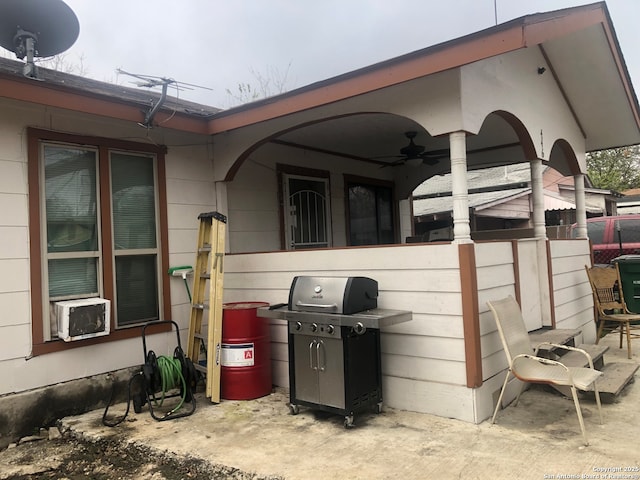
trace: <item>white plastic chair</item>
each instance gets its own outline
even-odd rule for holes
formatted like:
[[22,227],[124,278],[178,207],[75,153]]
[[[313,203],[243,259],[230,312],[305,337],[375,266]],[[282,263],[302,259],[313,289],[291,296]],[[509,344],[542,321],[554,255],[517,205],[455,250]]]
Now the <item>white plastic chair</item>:
[[[565,345],[552,344],[546,342],[539,345],[534,350],[531,345],[519,305],[512,296],[499,300],[487,302],[493,314],[509,365],[509,370],[505,378],[492,419],[494,424],[497,413],[501,406],[502,400],[508,381],[512,375],[523,382],[566,386],[570,387],[585,445],[589,445],[586,433],[582,414],[576,390],[588,390],[593,385],[601,425],[603,422],[600,397],[596,381],[603,373],[594,369],[593,362],[589,354],[583,350]],[[589,367],[568,367],[558,361],[537,356],[539,350],[542,345],[563,349],[577,351],[583,353],[588,361]],[[523,383],[515,400],[514,406],[518,404],[519,399],[524,387]]]

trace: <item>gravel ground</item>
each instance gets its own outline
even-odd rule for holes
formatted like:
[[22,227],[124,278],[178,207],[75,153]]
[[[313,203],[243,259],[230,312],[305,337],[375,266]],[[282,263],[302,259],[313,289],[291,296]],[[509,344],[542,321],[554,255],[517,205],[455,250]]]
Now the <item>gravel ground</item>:
[[143,480],[180,480],[185,479],[202,480],[214,478],[253,478],[233,469],[224,472],[202,460],[183,457],[167,453],[159,455],[135,446],[128,445],[124,447],[115,443],[105,441],[91,442],[75,438],[69,434],[61,435],[56,433],[48,439],[44,430],[39,436],[29,437],[0,452],[0,480],[54,479],[83,480],[87,479],[98,480],[138,479]]

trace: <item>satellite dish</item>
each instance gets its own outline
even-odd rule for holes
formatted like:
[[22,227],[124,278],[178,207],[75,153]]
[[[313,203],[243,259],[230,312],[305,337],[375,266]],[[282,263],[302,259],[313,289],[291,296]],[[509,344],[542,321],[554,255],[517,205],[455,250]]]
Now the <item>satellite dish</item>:
[[79,22],[74,12],[61,0],[0,0],[0,46],[15,53],[17,58],[22,59],[27,57],[23,75],[33,78],[37,78],[37,69],[34,63],[34,57],[48,57],[64,52],[74,44],[79,34]]

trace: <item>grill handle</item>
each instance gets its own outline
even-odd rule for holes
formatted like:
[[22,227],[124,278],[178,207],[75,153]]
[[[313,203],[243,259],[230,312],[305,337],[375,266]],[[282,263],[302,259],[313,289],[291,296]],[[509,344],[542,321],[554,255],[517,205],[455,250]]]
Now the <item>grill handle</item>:
[[314,364],[313,359],[314,361],[314,355],[313,348],[315,344],[316,346],[316,360],[318,360],[317,355],[317,349],[319,345],[317,341],[313,339],[313,341],[309,343],[309,350],[310,368],[317,371],[318,370],[318,366]]
[[324,343],[321,339],[317,344],[316,347],[317,361],[318,369],[322,372],[326,371],[325,370],[326,362],[323,358],[320,357],[324,357]]
[[305,303],[298,301],[295,306],[308,308],[309,307],[327,309],[337,309],[338,307],[339,306],[335,303],[331,304],[315,304]]

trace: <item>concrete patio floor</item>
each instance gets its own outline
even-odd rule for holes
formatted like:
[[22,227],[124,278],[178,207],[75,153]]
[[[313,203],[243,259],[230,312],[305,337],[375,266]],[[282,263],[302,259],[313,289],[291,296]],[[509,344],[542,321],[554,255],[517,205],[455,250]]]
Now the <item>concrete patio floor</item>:
[[[199,394],[196,412],[191,416],[164,422],[153,421],[146,408],[139,414],[130,413],[127,421],[112,429],[101,424],[102,410],[63,419],[61,428],[81,438],[142,445],[151,451],[168,452],[203,459],[212,464],[238,469],[236,478],[341,479],[393,479],[459,478],[472,479],[625,478],[640,479],[640,386],[636,382],[628,385],[615,402],[603,404],[604,425],[599,424],[595,402],[589,397],[581,399],[590,446],[584,447],[572,400],[538,387],[527,390],[516,407],[510,406],[500,412],[494,426],[488,420],[479,425],[423,414],[401,411],[386,407],[381,414],[363,414],[356,417],[356,428],[346,430],[343,426],[343,418],[302,408],[297,416],[289,415],[287,391],[279,390],[266,397],[249,401],[224,401],[215,405]],[[626,359],[626,349],[618,350],[617,337],[610,335],[601,341],[611,347],[605,356],[605,362],[623,361],[639,362],[640,343],[632,344],[636,351],[631,360]],[[114,405],[109,412],[115,416],[124,411],[124,405]]]

